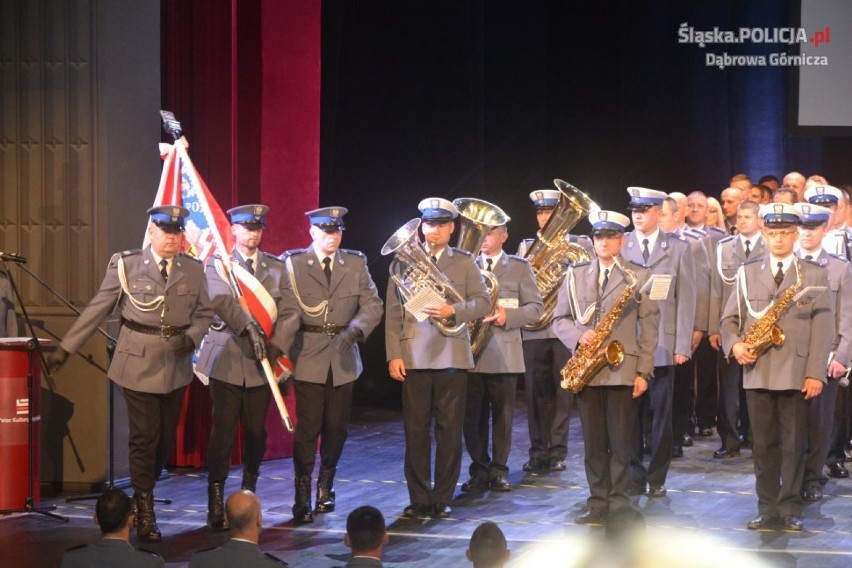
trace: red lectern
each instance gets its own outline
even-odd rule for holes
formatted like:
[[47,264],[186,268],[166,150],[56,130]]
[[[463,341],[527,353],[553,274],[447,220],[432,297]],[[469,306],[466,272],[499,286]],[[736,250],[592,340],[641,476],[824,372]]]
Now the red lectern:
[[[2,469],[0,476],[0,511],[20,509],[25,503],[30,490],[28,440],[29,417],[32,417],[33,437],[32,460],[33,492],[32,499],[37,505],[40,501],[40,383],[41,371],[36,352],[27,349],[31,338],[0,338],[0,462]],[[33,383],[30,400],[27,382],[31,375]],[[42,346],[49,344],[48,340],[41,340]]]

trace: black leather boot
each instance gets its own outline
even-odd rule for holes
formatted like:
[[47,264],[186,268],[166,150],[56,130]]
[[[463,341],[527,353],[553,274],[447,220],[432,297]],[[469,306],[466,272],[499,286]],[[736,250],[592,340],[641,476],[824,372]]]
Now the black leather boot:
[[141,541],[148,542],[161,542],[162,539],[161,534],[157,526],[153,505],[153,494],[149,492],[138,492],[134,494],[134,500],[136,507],[136,525],[138,537]]
[[256,486],[259,473],[252,473],[244,470],[243,472],[241,488],[243,490],[247,490],[256,493]]
[[317,484],[317,495],[315,512],[319,514],[324,513],[335,511],[335,493],[333,487],[333,480],[336,472],[336,468],[322,469],[321,467]]
[[223,531],[228,529],[225,517],[223,500],[224,490],[224,483],[210,483],[208,486],[208,508],[207,523],[210,528],[215,531]]
[[311,495],[311,476],[306,475],[302,476],[296,476],[295,481],[295,503],[292,509],[294,522],[298,524],[312,523],[314,519],[310,505]]

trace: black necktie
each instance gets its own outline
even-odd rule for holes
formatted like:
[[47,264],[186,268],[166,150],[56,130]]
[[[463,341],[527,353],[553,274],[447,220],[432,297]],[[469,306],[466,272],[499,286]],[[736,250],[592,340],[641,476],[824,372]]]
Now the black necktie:
[[747,258],[749,257],[751,252],[750,245],[750,240],[746,240],[745,243],[745,257]]
[[645,238],[642,242],[643,246],[643,250],[642,253],[645,264],[646,262],[647,264],[650,254],[648,246],[649,244],[649,240]]
[[429,258],[431,258],[431,262],[434,264],[437,264],[437,260],[438,261],[436,256],[433,255]]
[[608,282],[610,272],[609,268],[605,269],[605,270],[601,286],[601,290],[603,293],[606,289]]
[[486,261],[487,267],[486,265],[486,270],[490,272],[492,272],[492,264],[493,262],[491,258],[487,258]]
[[805,260],[811,261],[813,260],[813,256],[811,255],[806,255],[805,258]]
[[774,277],[776,284],[776,286],[780,286],[783,280],[784,276],[783,267],[783,263],[779,261],[777,264],[778,269]]
[[160,272],[163,277],[165,283],[168,281],[168,272],[167,270],[168,262],[166,259],[162,259],[159,263],[161,267]]
[[253,259],[249,258],[250,259],[246,259],[247,268],[250,274],[255,274],[255,271],[253,266],[254,262]]
[[326,277],[328,283],[330,283],[331,277],[331,270],[330,266],[331,262],[331,257],[325,257],[322,261],[323,267],[323,271]]

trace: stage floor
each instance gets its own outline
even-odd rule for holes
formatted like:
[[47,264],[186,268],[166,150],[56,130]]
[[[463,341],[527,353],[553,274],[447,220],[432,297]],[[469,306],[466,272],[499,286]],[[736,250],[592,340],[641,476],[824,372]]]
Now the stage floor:
[[[384,555],[385,565],[412,568],[443,566],[470,566],[464,555],[470,535],[478,524],[489,519],[499,524],[506,535],[515,561],[532,557],[534,547],[550,547],[546,560],[523,565],[567,566],[582,547],[603,547],[603,529],[573,524],[573,518],[584,509],[587,491],[583,466],[580,424],[575,415],[571,424],[567,471],[536,476],[522,473],[528,445],[525,407],[517,404],[514,425],[514,446],[509,465],[514,492],[471,495],[458,494],[450,520],[402,519],[398,517],[409,502],[403,474],[404,435],[399,411],[356,408],[349,437],[336,480],[337,511],[319,516],[313,524],[294,527],[290,513],[293,495],[293,461],[285,459],[264,463],[258,485],[265,525],[261,546],[294,566],[328,567],[345,565],[350,550],[342,543],[347,513],[358,506],[370,503],[384,513],[391,538]],[[667,483],[668,495],[662,498],[636,497],[632,503],[646,516],[649,538],[663,538],[660,550],[680,549],[699,566],[713,555],[739,552],[758,556],[770,566],[799,567],[846,567],[852,565],[852,479],[828,481],[825,500],[806,506],[804,533],[748,531],[745,527],[757,510],[752,463],[748,449],[741,458],[722,462],[711,457],[719,442],[714,438],[696,438],[696,446],[685,448],[685,456],[674,460]],[[45,502],[57,504],[57,512],[71,519],[66,525],[34,514],[0,518],[0,546],[3,568],[57,566],[65,548],[98,539],[98,531],[92,522],[93,502],[66,503],[64,498]],[[227,536],[206,531],[206,471],[176,471],[157,486],[156,496],[172,498],[171,505],[157,505],[158,522],[164,537],[162,544],[144,546],[164,556],[168,566],[185,566],[194,551],[219,545]],[[239,469],[233,468],[226,491],[239,489]],[[466,455],[460,483],[466,480],[468,460]]]

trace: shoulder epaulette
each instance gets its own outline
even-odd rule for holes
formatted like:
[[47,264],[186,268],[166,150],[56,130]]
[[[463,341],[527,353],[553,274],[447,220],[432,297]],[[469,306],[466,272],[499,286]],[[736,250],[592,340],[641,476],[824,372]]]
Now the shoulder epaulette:
[[719,244],[728,242],[729,241],[736,238],[736,235],[730,235],[718,241]]
[[800,260],[813,265],[823,267],[829,263],[828,259],[824,259],[826,263],[821,263],[820,261],[813,259],[803,259],[805,258],[801,259]]
[[626,259],[627,262],[634,265],[634,266],[645,269],[646,267],[642,264],[632,259]]
[[666,232],[665,234],[669,235],[669,236],[675,238],[673,239],[679,240],[683,242],[686,242],[686,236],[683,234],[674,233],[670,233]]
[[755,263],[764,261],[766,258],[763,256],[756,256],[758,257],[748,259],[742,263],[742,266],[753,264]]
[[260,251],[263,256],[264,260],[271,260],[277,262],[283,262],[283,259],[276,256],[272,254],[266,252]]
[[574,263],[571,263],[570,266],[573,267],[577,268],[589,265],[592,262],[589,260],[585,260]]
[[508,254],[507,253],[507,257],[513,259],[517,261],[520,261],[528,264],[529,263],[528,259],[525,258],[518,255]]
[[140,552],[146,553],[159,558],[162,556],[153,551],[147,549],[141,548],[136,549]]
[[691,238],[695,240],[700,240],[702,236],[698,234],[690,231],[684,231],[681,236],[685,239],[687,237]]
[[465,250],[459,248],[453,247],[454,252],[462,253],[463,254],[469,257],[473,257],[472,253]]
[[362,252],[357,250],[349,249],[340,249],[338,250],[342,253],[358,256],[366,259],[366,255]]
[[827,256],[831,257],[844,262],[850,262],[848,261],[850,260],[843,256],[836,254],[837,253],[826,252]]
[[284,260],[288,257],[297,255],[305,253],[307,249],[293,249],[286,251],[279,256],[278,258],[283,261]]
[[709,226],[705,225],[705,227],[709,229],[709,231],[714,231],[719,233],[728,234],[728,232],[721,228],[716,226]]
[[683,227],[685,232],[689,232],[702,236],[706,236],[709,234],[705,230],[692,227],[688,226]]
[[118,254],[123,258],[134,255],[142,253],[142,249],[134,249],[132,250],[126,250],[119,253],[116,254]]
[[271,560],[275,562],[279,563],[284,566],[289,566],[286,562],[270,553],[264,551],[264,555]]
[[191,260],[201,264],[202,262],[199,258],[183,253],[179,253],[182,259]]

